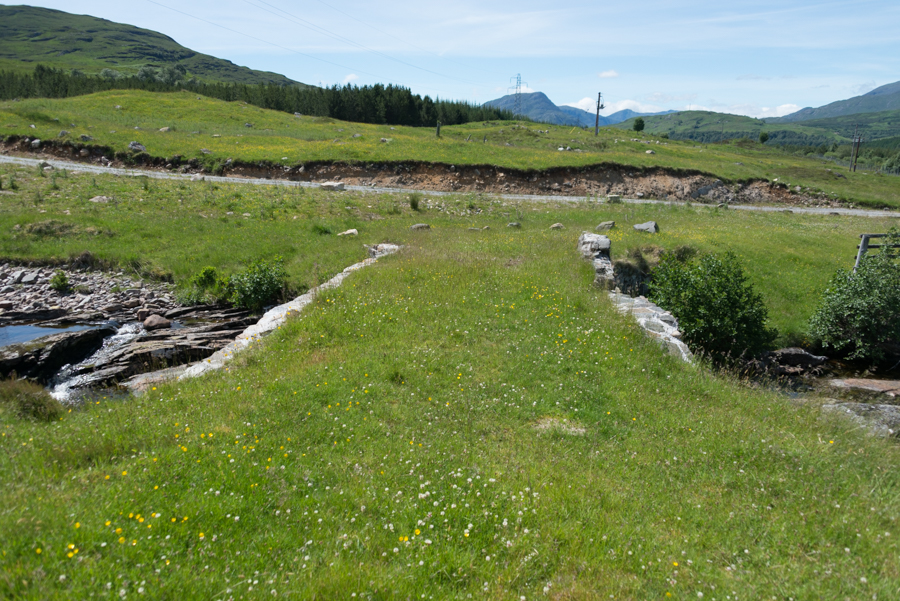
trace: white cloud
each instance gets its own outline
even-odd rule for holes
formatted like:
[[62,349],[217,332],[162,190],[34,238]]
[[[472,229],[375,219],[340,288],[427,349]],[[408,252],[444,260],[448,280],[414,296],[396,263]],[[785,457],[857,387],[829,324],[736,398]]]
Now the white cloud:
[[601,78],[614,78],[619,77],[619,73],[617,71],[613,70],[609,70],[598,73],[598,77]]
[[[666,110],[661,107],[651,104],[647,104],[632,100],[623,100],[614,102],[604,102],[605,108],[600,111],[602,115],[606,116],[619,111],[627,109],[642,113],[659,112]],[[596,98],[587,97],[574,103],[566,103],[565,106],[573,106],[592,113],[596,112]]]
[[355,74],[350,73],[343,80],[343,84],[348,84],[360,78]]
[[856,95],[862,95],[878,87],[875,81],[869,82],[860,84],[851,88]]
[[652,103],[666,103],[677,102],[692,101],[696,98],[697,94],[688,94],[672,95],[659,92],[655,92],[646,96],[646,100]]

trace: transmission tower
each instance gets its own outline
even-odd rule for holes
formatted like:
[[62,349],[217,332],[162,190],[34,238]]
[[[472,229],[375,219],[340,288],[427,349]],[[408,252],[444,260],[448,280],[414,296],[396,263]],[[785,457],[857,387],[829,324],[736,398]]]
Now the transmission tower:
[[[509,79],[515,79],[516,84],[514,90],[515,97],[514,108],[514,115],[518,117],[522,114],[521,97],[521,93],[523,83],[521,78],[521,74],[517,74],[514,78]],[[514,89],[511,86],[508,90]],[[524,85],[528,86],[527,81]]]

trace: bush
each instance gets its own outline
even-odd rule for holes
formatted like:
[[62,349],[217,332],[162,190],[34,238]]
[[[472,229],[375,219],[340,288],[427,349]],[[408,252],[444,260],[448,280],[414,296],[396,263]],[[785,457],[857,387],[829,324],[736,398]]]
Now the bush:
[[768,140],[770,135],[766,132],[760,132],[759,137],[759,141],[761,144],[765,144]]
[[420,202],[422,197],[422,193],[415,192],[409,195],[409,202],[410,208],[414,211],[420,211]]
[[230,280],[232,289],[231,300],[237,306],[245,308],[253,312],[258,312],[265,306],[277,300],[284,288],[286,276],[281,258],[277,258],[272,262],[258,261],[252,264],[245,270],[232,276]]
[[[879,252],[866,254],[855,272],[837,271],[825,291],[820,305],[810,320],[810,333],[823,347],[846,353],[847,358],[879,362],[885,359],[889,348],[900,346],[900,262],[892,258],[883,245]],[[900,233],[894,228],[887,238],[882,240],[882,245],[900,244]]]
[[208,303],[219,303],[228,301],[232,291],[230,280],[227,276],[221,276],[214,267],[207,266],[191,278],[187,284],[175,294],[179,304],[186,306]]
[[70,285],[66,273],[58,269],[49,280],[49,286],[54,290],[60,293],[63,293],[69,290]]
[[705,353],[716,363],[727,363],[741,357],[753,356],[766,349],[778,334],[775,330],[767,328],[767,310],[760,295],[754,292],[737,257],[731,251],[722,257],[714,254],[703,255],[698,259],[682,262],[675,253],[665,253],[653,274],[650,299],[675,316],[684,335],[684,341],[693,351]]
[[644,130],[645,124],[644,120],[640,117],[638,117],[635,121],[633,125],[633,130],[636,132],[640,132]]
[[62,405],[41,386],[35,383],[24,380],[14,380],[0,381],[0,412],[9,411],[17,417],[23,419],[28,419],[40,421],[53,421],[59,419],[65,411]]

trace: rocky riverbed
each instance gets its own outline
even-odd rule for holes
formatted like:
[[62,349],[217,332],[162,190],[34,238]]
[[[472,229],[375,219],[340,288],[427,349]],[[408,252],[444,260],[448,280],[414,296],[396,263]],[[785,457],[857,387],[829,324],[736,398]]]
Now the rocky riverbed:
[[[0,345],[4,342],[4,332],[14,331],[16,335],[6,337],[14,342],[0,347],[0,377],[23,377],[48,385],[61,400],[77,398],[79,391],[100,387],[113,387],[138,374],[204,359],[228,344],[249,325],[256,321],[245,311],[226,307],[208,306],[181,307],[176,303],[171,284],[144,281],[120,272],[106,273],[75,265],[65,269],[41,267],[19,267],[5,264],[0,267]],[[68,282],[67,290],[57,291],[50,283],[56,272],[62,272]]]

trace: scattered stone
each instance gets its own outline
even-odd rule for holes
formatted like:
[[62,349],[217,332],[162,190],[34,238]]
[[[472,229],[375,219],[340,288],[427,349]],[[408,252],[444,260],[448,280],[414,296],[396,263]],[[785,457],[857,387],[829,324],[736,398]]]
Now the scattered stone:
[[151,311],[148,309],[139,309],[135,314],[136,320],[143,322],[151,315]]
[[59,138],[61,138],[65,137],[69,135],[69,132],[65,130],[61,130],[58,135]]
[[199,150],[201,151],[200,152],[204,154],[211,154],[211,152],[209,149],[203,148]]
[[665,347],[670,354],[688,363],[692,362],[693,356],[690,350],[680,339],[683,334],[679,331],[677,321],[671,313],[662,309],[642,296],[634,298],[616,291],[609,293],[609,297],[620,313],[632,316],[647,333]]
[[840,414],[847,417],[867,430],[870,435],[887,437],[900,435],[900,406],[884,404],[854,403],[835,403],[821,406],[821,410],[826,413]]
[[171,327],[171,321],[159,315],[154,314],[146,318],[143,322],[144,328],[149,331],[160,329],[165,329]]
[[42,141],[40,139],[36,139],[31,142],[31,147],[35,149],[40,148],[41,144]]
[[612,229],[616,226],[614,221],[607,221],[600,223],[597,227],[596,225],[595,231],[607,231]]
[[560,230],[564,229],[564,225],[561,223],[556,223],[552,225],[551,224],[550,229],[555,230]]
[[128,148],[133,152],[146,152],[146,147],[138,142],[134,141],[129,143]]
[[521,228],[521,224],[518,222],[511,222],[507,224],[508,229],[509,228]]
[[98,203],[107,203],[111,200],[109,197],[103,196],[96,196],[89,199],[89,202]]
[[401,247],[397,245],[388,243],[384,243],[369,247],[366,247],[370,256],[375,259],[398,252]]
[[142,304],[140,299],[131,299],[122,303],[123,307],[128,308],[136,308],[140,306]]
[[25,274],[20,281],[21,284],[26,285],[33,285],[37,283],[39,274],[36,272],[30,272]]
[[900,381],[896,380],[886,380],[864,379],[850,378],[848,379],[834,379],[829,382],[832,387],[862,396],[867,397],[875,397],[882,396],[890,398],[895,398],[900,396]]
[[[195,182],[201,181],[199,182],[205,181],[205,177],[201,175],[197,174],[194,174],[190,179],[190,181]],[[227,213],[230,214],[234,214],[232,213]]]
[[84,142],[88,142],[93,141],[93,138],[90,136],[85,134],[81,134],[83,135],[80,135],[80,140]]
[[339,191],[344,190],[344,182],[337,182],[331,181],[333,182],[324,182],[320,184],[320,188],[326,190],[335,191]]
[[337,234],[337,236],[357,236],[359,232],[355,229],[350,229],[343,232]]
[[420,224],[415,224],[411,226],[410,227],[411,230],[415,231],[424,230],[428,230],[432,228],[429,224],[419,223]]
[[12,301],[0,301],[0,310],[4,311],[13,309],[15,305]]
[[659,229],[655,221],[649,221],[644,223],[635,225],[632,227],[637,231],[641,231],[649,233],[658,233]]
[[646,154],[653,155],[651,154],[656,154],[655,151],[651,150],[647,150],[646,153]]
[[166,126],[166,127],[161,128],[160,127],[159,132],[165,133],[170,131],[170,127]]
[[607,196],[607,200],[610,204],[614,204],[621,203],[622,200],[621,195],[614,195],[612,194]]
[[90,152],[86,149],[85,150],[84,148],[79,151],[79,156],[81,157],[85,157],[89,156]]

